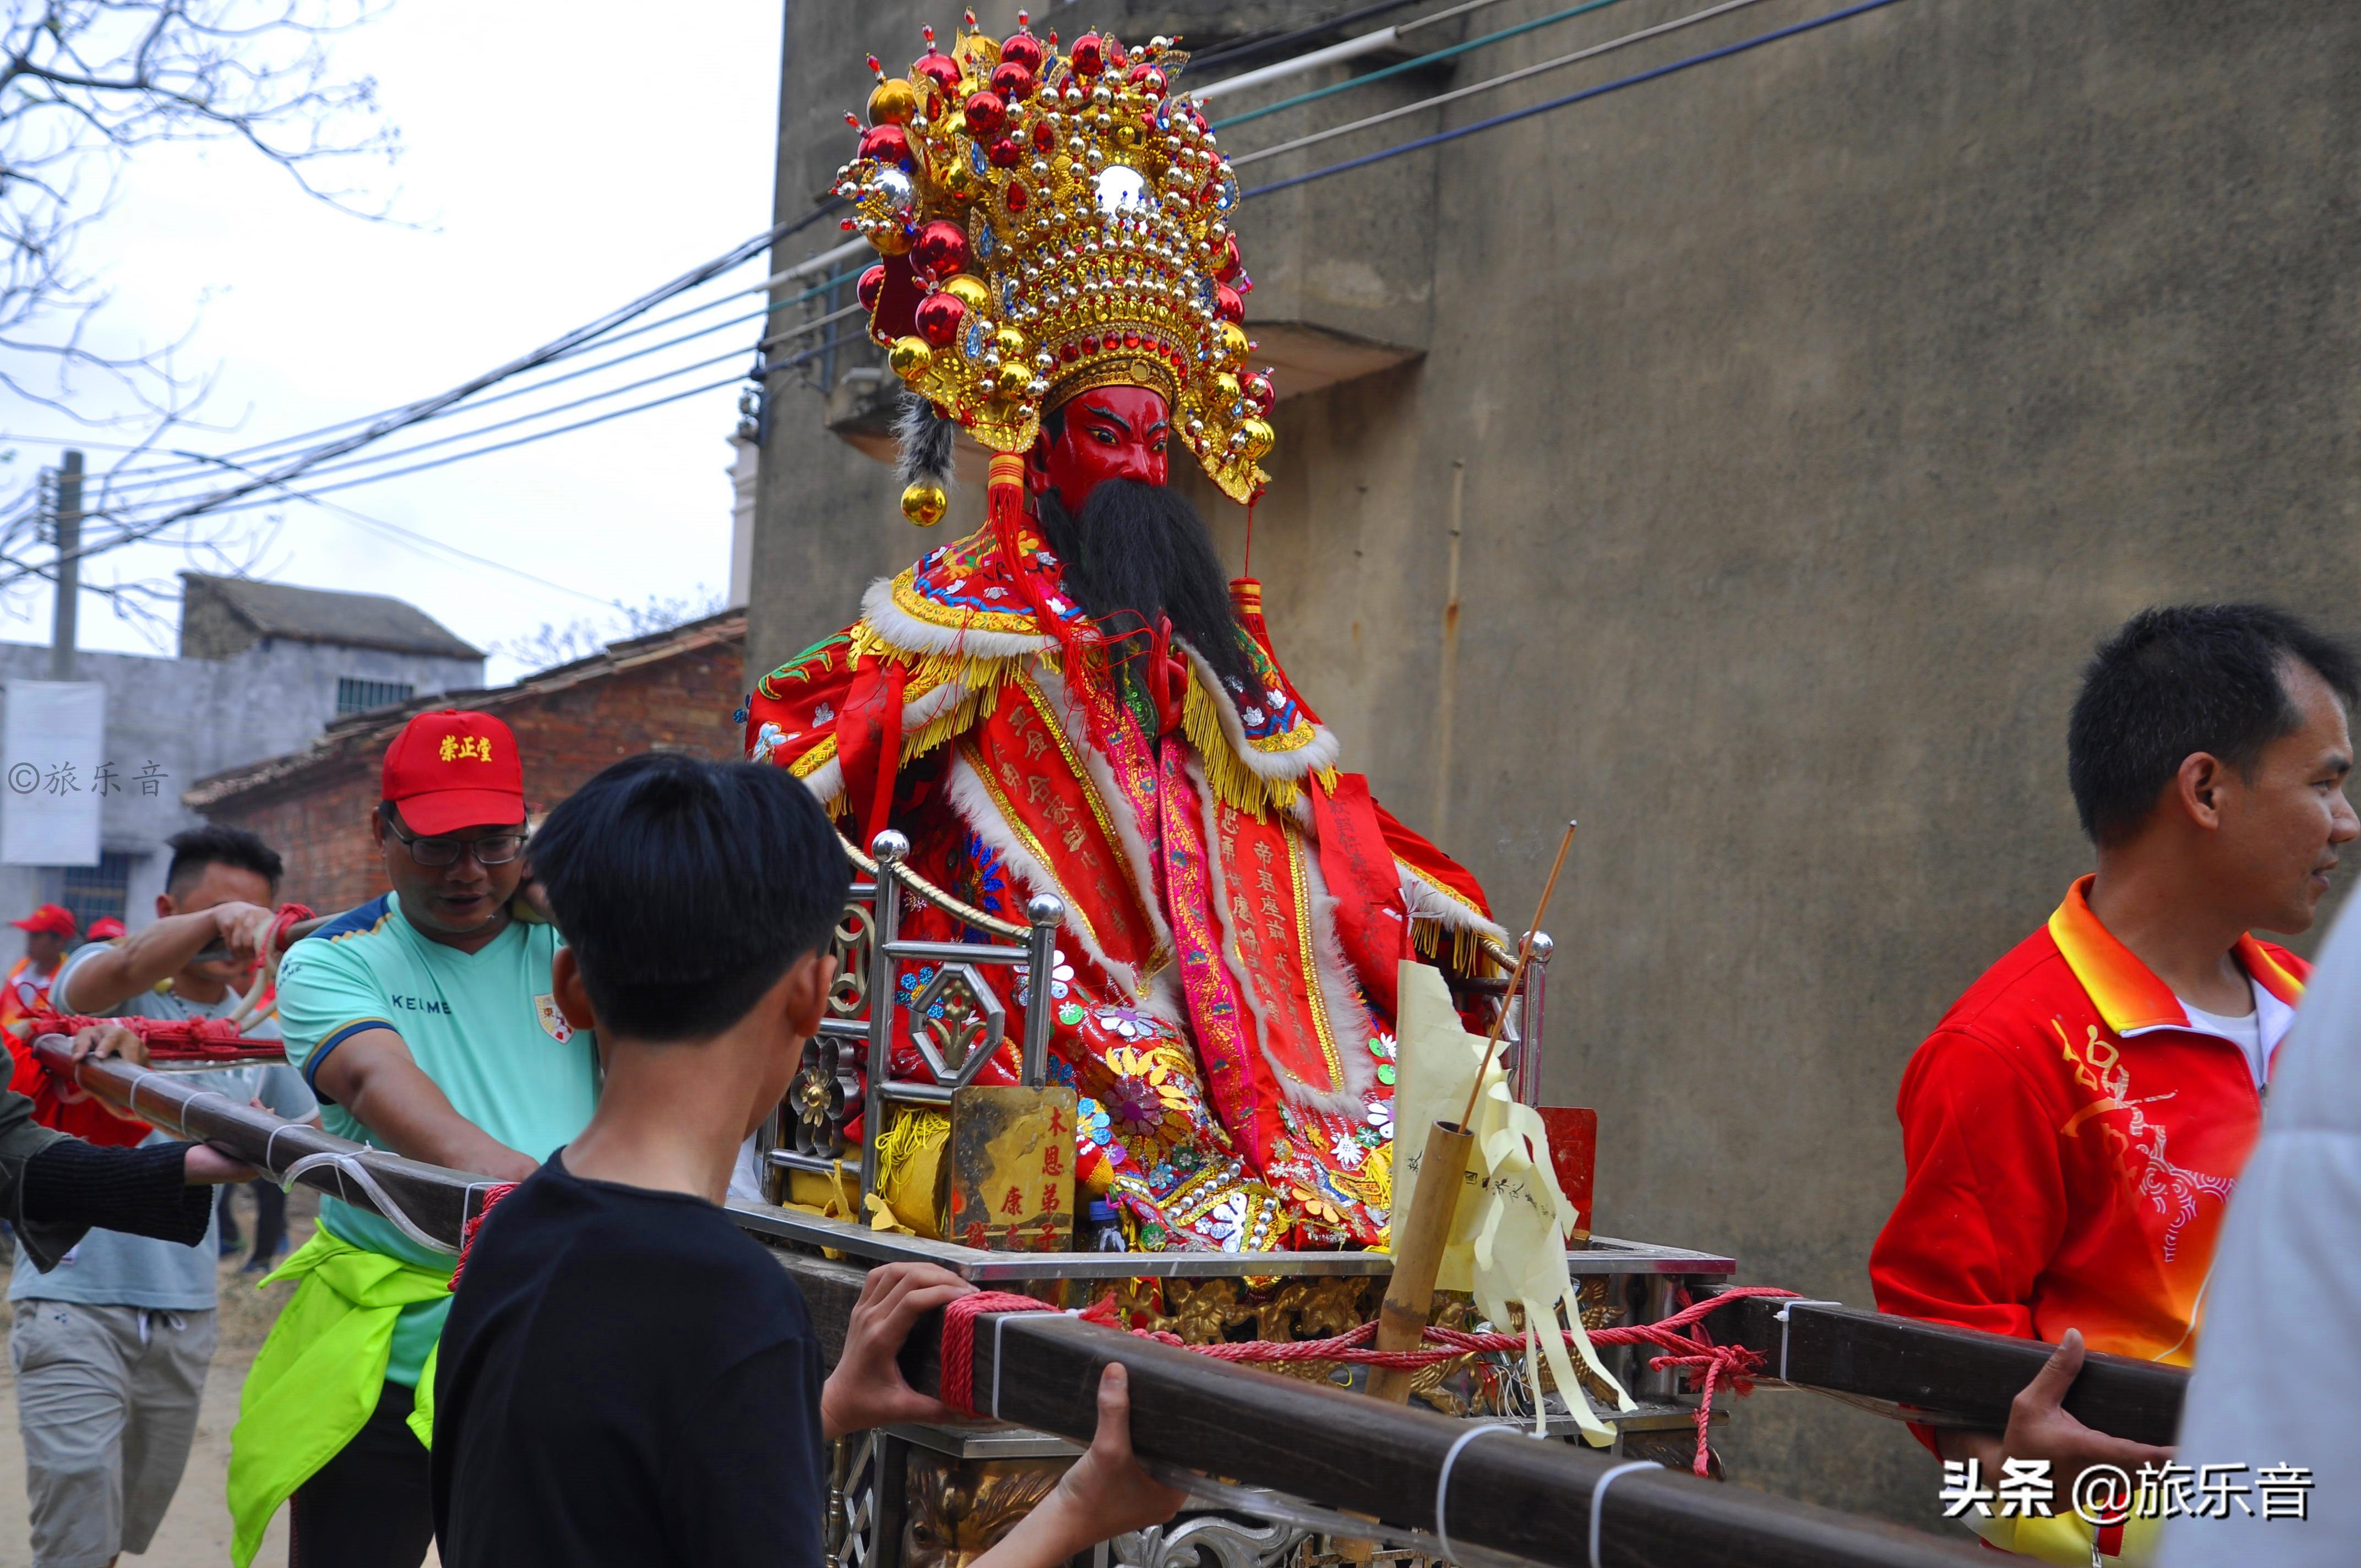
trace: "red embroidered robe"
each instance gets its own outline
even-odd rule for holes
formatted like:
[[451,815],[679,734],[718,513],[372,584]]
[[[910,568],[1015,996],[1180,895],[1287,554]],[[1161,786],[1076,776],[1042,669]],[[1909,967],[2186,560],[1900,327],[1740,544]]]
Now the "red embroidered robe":
[[[1306,707],[1271,653],[1254,582],[1232,585],[1258,684],[1226,685],[1201,658],[1176,643],[1166,695],[1129,700],[1062,589],[1060,564],[1028,527],[1012,563],[988,530],[940,548],[865,596],[863,619],[761,680],[745,713],[748,754],[801,776],[860,843],[889,823],[911,839],[913,869],[982,909],[1022,925],[1030,894],[1053,892],[1068,910],[1048,995],[1016,1000],[1052,1007],[1051,1071],[1080,1092],[1079,1174],[1123,1208],[1141,1246],[1224,1249],[1383,1245],[1390,1209],[1393,967],[1400,955],[1457,933],[1499,934],[1473,877],[1375,804],[1361,778],[1335,771],[1335,740]],[[905,936],[958,941],[964,928],[928,907],[906,920]],[[895,1005],[907,1007],[933,977],[934,966],[912,963],[897,978]],[[981,1081],[1014,1081],[1018,1030],[1013,1009],[1007,1042]]]

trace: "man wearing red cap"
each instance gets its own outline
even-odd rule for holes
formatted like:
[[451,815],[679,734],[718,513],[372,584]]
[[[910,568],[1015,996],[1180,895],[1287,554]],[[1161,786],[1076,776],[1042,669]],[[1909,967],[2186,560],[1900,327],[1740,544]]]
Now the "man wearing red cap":
[[30,915],[10,923],[26,933],[24,958],[8,972],[0,999],[0,1026],[12,1023],[43,1010],[62,959],[80,933],[73,914],[57,904],[42,904]]
[[[389,749],[371,829],[391,892],[342,916],[291,949],[281,968],[277,1002],[289,1058],[319,1097],[328,1132],[445,1167],[520,1180],[588,1123],[598,1083],[592,1038],[570,1027],[553,999],[555,927],[517,916],[526,818],[521,766],[510,729],[489,714],[445,709],[414,717]],[[424,1248],[377,1213],[326,1198],[315,1235],[269,1278],[302,1281],[260,1352],[245,1389],[229,1472],[234,1563],[247,1568],[278,1506],[292,1498],[291,1565],[417,1568],[433,1539],[425,1426],[434,1349],[449,1306],[450,1257]]]

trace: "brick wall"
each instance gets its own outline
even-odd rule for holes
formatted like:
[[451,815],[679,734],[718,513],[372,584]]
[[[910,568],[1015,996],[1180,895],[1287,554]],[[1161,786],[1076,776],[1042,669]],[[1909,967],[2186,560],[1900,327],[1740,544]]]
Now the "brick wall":
[[[742,641],[733,639],[646,661],[553,691],[489,692],[467,705],[497,713],[516,733],[530,811],[540,816],[610,762],[652,749],[679,750],[723,760],[740,755],[739,731],[729,718],[742,697]],[[247,828],[279,850],[288,863],[281,896],[325,913],[351,907],[386,890],[368,822],[378,800],[381,754],[398,726],[360,734],[298,773],[202,806],[208,818]]]

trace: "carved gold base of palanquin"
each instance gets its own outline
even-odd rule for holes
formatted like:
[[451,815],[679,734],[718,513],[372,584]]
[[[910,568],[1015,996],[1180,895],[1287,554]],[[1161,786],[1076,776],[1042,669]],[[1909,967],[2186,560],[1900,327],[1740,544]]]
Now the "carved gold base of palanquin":
[[[899,1552],[891,1568],[964,1568],[1005,1538],[1019,1521],[1047,1497],[1073,1458],[962,1459],[914,1447],[903,1462],[907,1488],[902,1503]],[[1363,1563],[1338,1552],[1336,1541],[1283,1523],[1243,1519],[1220,1511],[1187,1510],[1167,1524],[1120,1537],[1075,1564],[1096,1568],[1430,1568],[1432,1560],[1412,1552],[1379,1551]]]
[[1072,1461],[1071,1457],[966,1460],[915,1449],[906,1461],[906,1486],[901,1542],[900,1568],[962,1568],[1001,1541],[1051,1492]]
[[[1338,1337],[1375,1318],[1388,1281],[1381,1277],[1242,1277],[1133,1279],[1116,1282],[1113,1299],[1121,1321],[1133,1330],[1170,1332],[1191,1345],[1248,1342],[1296,1343]],[[1469,1353],[1420,1368],[1412,1376],[1411,1398],[1454,1417],[1527,1415],[1514,1407],[1504,1378],[1521,1375],[1498,1357]],[[1318,1383],[1357,1389],[1366,1380],[1366,1368],[1352,1363],[1308,1359],[1254,1363],[1260,1369]],[[1620,1321],[1622,1309],[1611,1301],[1608,1277],[1589,1275],[1580,1284],[1585,1329],[1605,1328]],[[1438,1292],[1430,1321],[1462,1331],[1474,1331],[1480,1321],[1471,1299],[1464,1292]],[[1582,1368],[1580,1373],[1594,1399],[1613,1405],[1612,1391]],[[1555,1391],[1554,1381],[1544,1360],[1539,1366],[1542,1391]],[[1502,1328],[1521,1332],[1521,1319]]]

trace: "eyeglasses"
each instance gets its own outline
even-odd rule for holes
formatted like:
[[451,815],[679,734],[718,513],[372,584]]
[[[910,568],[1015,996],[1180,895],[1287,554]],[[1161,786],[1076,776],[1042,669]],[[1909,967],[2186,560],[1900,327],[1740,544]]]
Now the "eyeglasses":
[[413,861],[422,867],[441,868],[456,864],[463,853],[471,853],[478,865],[489,868],[511,862],[520,856],[527,838],[522,832],[492,833],[468,839],[447,838],[412,837],[388,821],[387,829],[403,843]]

